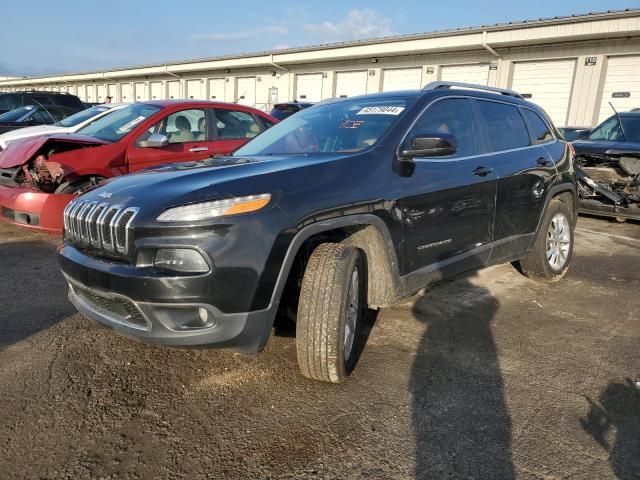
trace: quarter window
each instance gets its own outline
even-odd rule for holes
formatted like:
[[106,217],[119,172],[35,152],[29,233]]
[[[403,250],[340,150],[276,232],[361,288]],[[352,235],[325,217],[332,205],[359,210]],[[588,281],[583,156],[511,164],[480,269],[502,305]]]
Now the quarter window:
[[547,125],[536,112],[525,108],[521,110],[530,127],[533,138],[535,143],[543,143],[551,140],[553,137]]
[[216,109],[216,121],[218,136],[220,140],[239,139],[246,139],[255,137],[262,131],[255,118],[251,114],[241,111],[222,109]]
[[471,105],[468,99],[456,98],[458,99],[447,99],[436,102],[426,110],[414,126],[408,138],[409,142],[414,135],[446,133],[455,136],[458,146],[457,152],[452,157],[460,157],[474,155],[478,154],[478,148],[476,127]]
[[530,145],[530,140],[528,132],[523,119],[516,107],[502,103],[478,100],[481,116],[484,122],[492,151],[500,151],[525,147]]

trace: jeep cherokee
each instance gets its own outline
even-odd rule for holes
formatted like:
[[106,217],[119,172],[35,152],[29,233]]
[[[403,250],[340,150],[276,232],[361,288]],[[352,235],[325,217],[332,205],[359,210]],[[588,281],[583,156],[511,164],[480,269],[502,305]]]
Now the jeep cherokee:
[[59,256],[71,300],[80,312],[125,334],[148,341],[181,346],[207,345],[232,348],[251,355],[263,349],[278,313],[295,319],[297,354],[302,373],[309,378],[340,383],[354,367],[358,334],[364,309],[386,306],[446,277],[500,263],[513,262],[526,276],[554,282],[566,273],[572,253],[576,212],[576,187],[571,150],[543,111],[514,92],[474,85],[437,82],[419,91],[391,92],[336,100],[303,110],[253,139],[230,156],[165,166],[115,179],[75,199],[64,211],[65,240]]

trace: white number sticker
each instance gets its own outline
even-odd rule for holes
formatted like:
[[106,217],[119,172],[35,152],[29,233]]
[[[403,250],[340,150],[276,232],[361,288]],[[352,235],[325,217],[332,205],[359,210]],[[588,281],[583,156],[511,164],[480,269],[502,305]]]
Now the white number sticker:
[[392,106],[373,106],[369,107],[364,107],[356,114],[359,115],[381,114],[384,115],[393,115],[397,116],[405,109],[404,107]]
[[136,125],[145,119],[145,117],[143,116],[138,116],[124,125],[119,128],[117,132],[126,132],[130,130]]

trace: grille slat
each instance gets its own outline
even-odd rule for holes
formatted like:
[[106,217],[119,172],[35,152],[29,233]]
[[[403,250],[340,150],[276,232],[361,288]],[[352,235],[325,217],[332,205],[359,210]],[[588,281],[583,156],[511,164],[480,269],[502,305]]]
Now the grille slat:
[[91,304],[94,309],[109,316],[114,314],[126,322],[136,326],[146,328],[147,323],[145,318],[137,307],[129,299],[114,297],[109,297],[81,287],[75,286],[73,288],[76,294],[84,299]]
[[74,243],[99,249],[111,254],[128,255],[131,247],[130,242],[130,234],[131,224],[139,209],[135,207],[124,208],[120,205],[112,205],[108,203],[99,203],[95,201],[85,201],[77,199],[71,202],[64,210],[64,224],[66,238]]

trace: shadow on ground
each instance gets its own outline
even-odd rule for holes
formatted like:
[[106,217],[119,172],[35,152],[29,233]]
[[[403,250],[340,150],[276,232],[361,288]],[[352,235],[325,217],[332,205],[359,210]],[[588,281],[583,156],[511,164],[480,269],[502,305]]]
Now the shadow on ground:
[[20,241],[12,243],[1,243],[0,248],[0,267],[1,271],[0,292],[0,348],[6,347],[45,329],[76,312],[68,301],[66,284],[57,267],[55,243],[37,240],[35,241]]
[[514,473],[511,451],[511,419],[506,405],[504,388],[496,348],[490,325],[499,305],[497,299],[486,289],[472,284],[468,277],[429,290],[414,305],[414,317],[427,326],[411,371],[410,387],[412,394],[412,418],[415,435],[416,479],[450,478],[476,478],[513,479]]
[[587,397],[590,407],[585,419],[580,420],[582,427],[598,444],[609,452],[611,468],[617,478],[623,480],[640,478],[640,391],[634,384],[630,378],[623,381],[609,383],[601,393],[597,402]]

